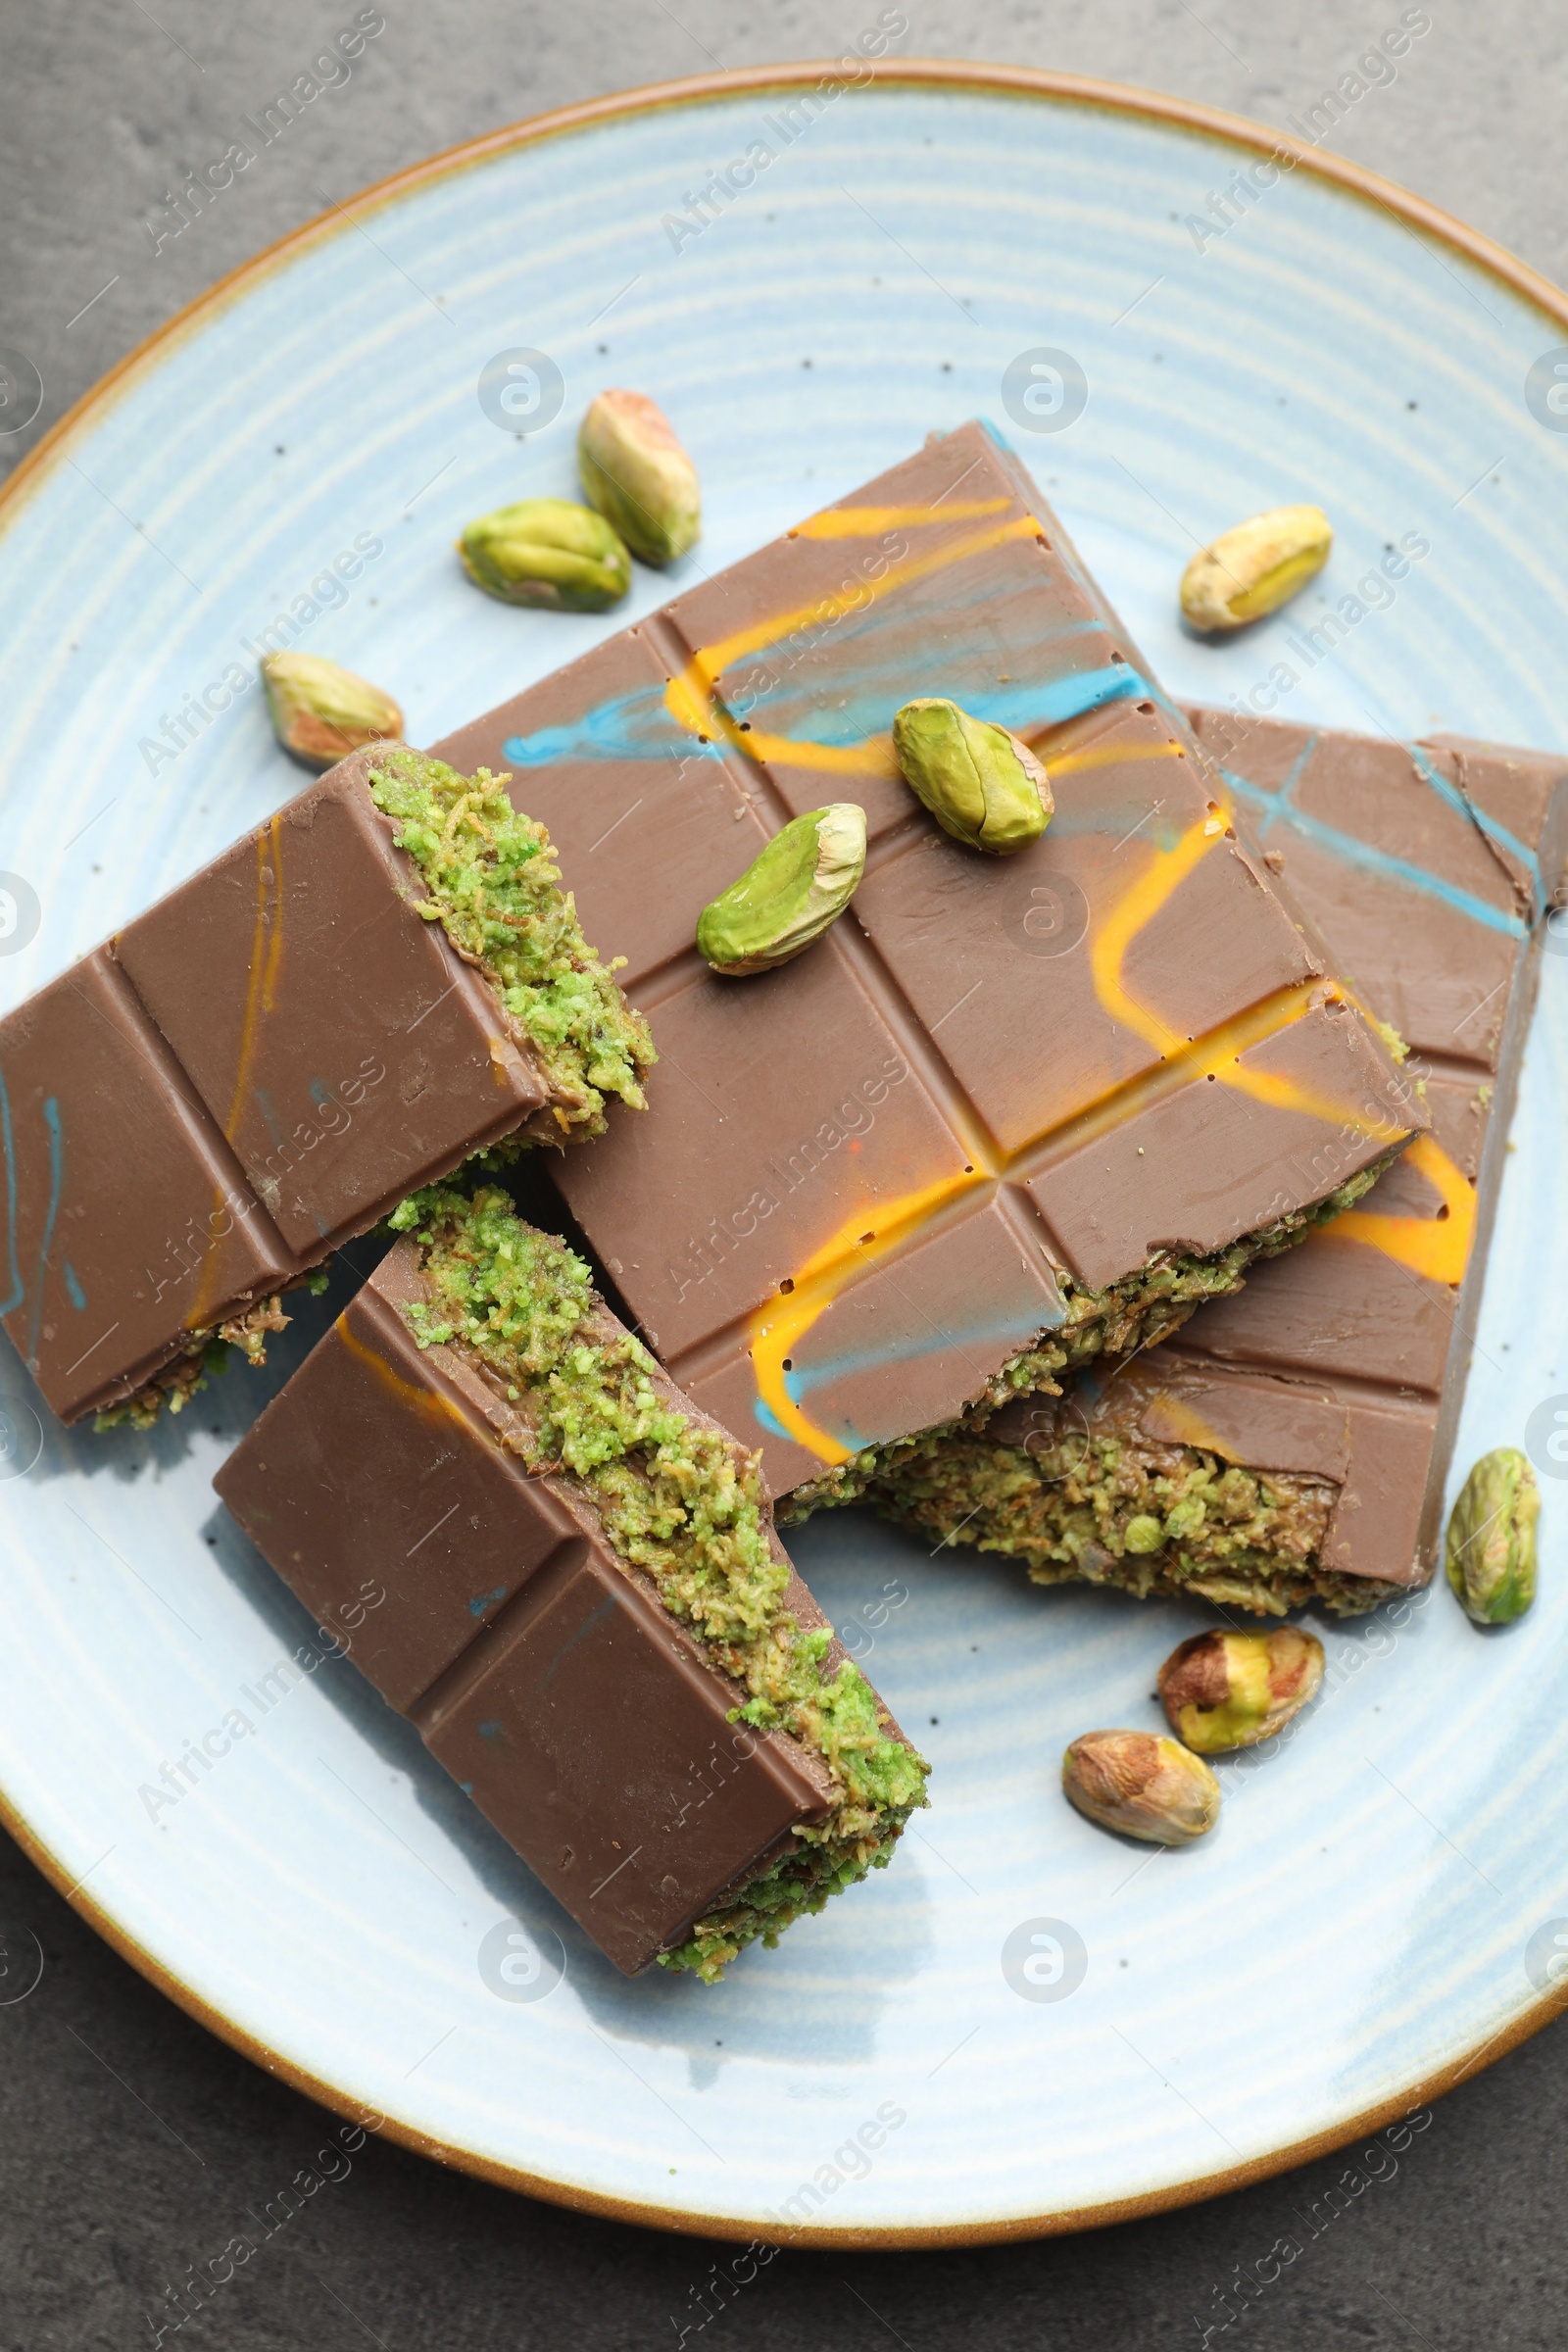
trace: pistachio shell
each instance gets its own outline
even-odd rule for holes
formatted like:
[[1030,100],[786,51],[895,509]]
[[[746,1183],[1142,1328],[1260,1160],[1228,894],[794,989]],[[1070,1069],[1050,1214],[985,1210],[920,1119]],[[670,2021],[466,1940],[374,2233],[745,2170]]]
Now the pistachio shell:
[[1230,1633],[1215,1629],[1183,1642],[1160,1668],[1156,1684],[1170,1723],[1188,1747],[1202,1755],[1256,1744],[1279,1731],[1315,1695],[1324,1675],[1324,1651],[1318,1638],[1294,1626],[1263,1633]]
[[946,698],[917,698],[901,707],[893,722],[893,744],[904,777],[939,824],[956,839],[997,855],[1016,854],[1045,831],[1054,807],[1046,771],[1026,746],[998,725],[974,719]]
[[697,469],[659,406],[642,394],[611,389],[597,396],[585,415],[578,436],[579,472],[589,504],[610,520],[634,555],[650,564],[664,565],[684,554],[696,542],[701,524],[701,490]]
[[1181,610],[1193,628],[1207,632],[1229,631],[1279,609],[1324,566],[1332,546],[1333,529],[1323,510],[1313,505],[1286,506],[1255,516],[1224,533],[1189,563],[1181,582]]
[[319,656],[281,651],[263,657],[260,669],[274,728],[281,743],[299,759],[318,768],[330,767],[351,752],[370,742],[399,740],[403,731],[403,713],[395,701],[378,686]]
[[1446,1532],[1446,1556],[1448,1582],[1470,1617],[1479,1624],[1506,1624],[1524,1614],[1535,1600],[1539,1493],[1531,1463],[1518,1449],[1501,1446],[1484,1456],[1474,1465],[1451,1511]]
[[1104,1731],[1083,1735],[1069,1745],[1063,1758],[1063,1788],[1073,1805],[1096,1823],[1145,1841],[1172,1845],[1190,1842],[1209,1831],[1219,1814],[1221,1795],[1215,1776],[1201,1759],[1169,1738],[1140,1732]]
[[571,501],[542,498],[507,505],[469,523],[457,547],[468,575],[490,594],[512,604],[576,611],[602,611],[618,602],[630,586],[630,560],[620,539],[605,517]]
[[866,842],[865,812],[855,804],[833,804],[791,820],[766,846],[737,882],[702,911],[696,930],[697,947],[715,971],[737,977],[770,968],[792,959],[818,938],[848,906],[863,872]]

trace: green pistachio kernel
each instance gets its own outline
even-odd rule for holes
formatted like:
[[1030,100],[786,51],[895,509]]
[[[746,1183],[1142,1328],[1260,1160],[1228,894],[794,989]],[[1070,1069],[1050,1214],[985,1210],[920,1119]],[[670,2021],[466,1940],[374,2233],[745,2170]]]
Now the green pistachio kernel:
[[863,873],[867,826],[863,810],[856,804],[833,804],[794,818],[769,842],[746,872],[701,913],[696,930],[697,947],[710,965],[720,973],[736,977],[771,968],[792,959],[817,939],[848,906]]
[[1164,1522],[1164,1532],[1167,1541],[1180,1542],[1196,1535],[1205,1522],[1207,1514],[1205,1503],[1201,1495],[1194,1494],[1182,1498],[1169,1510]]
[[1252,517],[1224,533],[1190,562],[1182,578],[1180,597],[1182,612],[1195,630],[1224,633],[1276,611],[1323,568],[1333,544],[1333,528],[1321,508],[1305,504],[1283,507]]
[[372,742],[399,740],[403,730],[403,714],[397,703],[379,687],[323,657],[296,652],[277,652],[264,657],[260,669],[274,729],[284,747],[302,760],[318,768],[330,767],[353,751]]
[[940,825],[956,840],[996,855],[1012,855],[1043,835],[1054,810],[1054,800],[1046,771],[1027,747],[1000,726],[971,718],[954,701],[920,697],[902,706],[893,722],[893,745],[905,779]]
[[468,575],[491,595],[512,604],[575,611],[603,611],[618,602],[630,588],[630,558],[612,524],[588,508],[566,500],[539,498],[504,506],[468,524],[457,546]]
[[1265,1633],[1228,1633],[1215,1629],[1183,1642],[1161,1667],[1157,1680],[1158,1691],[1171,1725],[1189,1748],[1206,1755],[1254,1744],[1276,1734],[1318,1692],[1324,1673],[1324,1648],[1316,1636],[1295,1627],[1284,1627]]
[[1161,1548],[1165,1540],[1164,1527],[1159,1519],[1148,1513],[1139,1513],[1131,1518],[1126,1527],[1123,1540],[1125,1550],[1138,1555],[1152,1553]]
[[1454,1505],[1447,1524],[1446,1551],[1447,1580],[1468,1615],[1479,1624],[1508,1623],[1526,1612],[1535,1598],[1537,1558],[1536,1531],[1541,1499],[1529,1459],[1515,1448],[1499,1446],[1474,1465]]
[[608,390],[593,400],[577,436],[579,471],[589,504],[612,523],[633,554],[649,564],[665,565],[685,554],[697,539],[701,524],[701,489],[696,467],[661,410],[645,395],[623,390]]

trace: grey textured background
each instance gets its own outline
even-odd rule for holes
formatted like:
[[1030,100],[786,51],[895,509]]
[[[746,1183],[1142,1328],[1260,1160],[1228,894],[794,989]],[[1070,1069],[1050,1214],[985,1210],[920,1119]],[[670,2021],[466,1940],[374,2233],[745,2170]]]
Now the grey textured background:
[[[175,2339],[221,2352],[341,2352],[372,2340],[395,2352],[527,2352],[532,2346],[635,2347],[698,2343],[859,2352],[895,2341],[915,2352],[973,2345],[1126,2352],[1209,2343],[1265,2352],[1561,2345],[1568,2337],[1561,2245],[1567,2207],[1568,2035],[1559,2027],[1448,2096],[1386,2178],[1362,2188],[1332,2223],[1320,2202],[1357,2150],[1211,2205],[1075,2239],[926,2256],[784,2253],[698,2331],[698,2291],[732,2250],[588,2221],[453,2176],[375,2139]],[[140,224],[182,172],[220,151],[237,116],[267,102],[356,11],[359,2],[185,0],[5,0],[0,9],[0,344],[27,354],[46,386],[37,424],[0,443],[2,470],[124,351],[213,280],[333,199],[459,138],[594,93],[722,66],[835,53],[877,13],[870,0],[756,6],[749,0],[385,0],[386,26],[342,89],[322,94],[279,152],[156,257]],[[165,2292],[316,2155],[328,2119],[202,2033],[109,1951],[13,1847],[0,1838],[0,2352],[155,2344]],[[1434,0],[1434,29],[1346,122],[1347,152],[1459,214],[1560,281],[1568,276],[1558,128],[1568,19],[1507,0]],[[983,58],[1090,73],[1165,89],[1277,122],[1315,100],[1400,13],[1399,0],[1342,6],[1172,0],[906,0],[905,54]],[[1305,2251],[1222,2331],[1214,2293],[1289,2233]],[[1242,1906],[1216,1925],[1216,1984],[1224,1983],[1224,1936],[1246,1934]],[[1311,2017],[1285,2017],[1281,2034],[1311,2034]]]

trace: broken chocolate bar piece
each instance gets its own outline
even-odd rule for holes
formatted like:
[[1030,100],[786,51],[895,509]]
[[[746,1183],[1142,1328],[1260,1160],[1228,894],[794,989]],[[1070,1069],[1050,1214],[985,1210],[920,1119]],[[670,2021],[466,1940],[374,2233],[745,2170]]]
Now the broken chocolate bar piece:
[[[1359,1193],[1425,1121],[1374,1029],[1229,826],[1220,779],[1149,674],[1021,466],[984,426],[958,430],[445,742],[443,757],[512,768],[514,792],[561,842],[585,922],[628,956],[627,993],[651,1016],[662,1061],[650,1111],[558,1171],[569,1210],[650,1345],[704,1408],[761,1444],[774,1492],[847,1498],[896,1441],[1042,1383],[1100,1350],[1146,1344]],[[792,816],[849,798],[865,808],[871,850],[854,904],[823,939],[782,969],[740,980],[711,973],[694,949],[696,918]],[[1047,764],[1056,812],[1045,836],[1003,863],[948,838],[902,781],[889,732],[900,706],[938,695],[1022,738]]]
[[411,1192],[483,1148],[516,1135],[560,1141],[601,1130],[607,1093],[640,1105],[639,1071],[653,1055],[645,1028],[584,942],[541,827],[515,814],[498,787],[397,746],[358,753],[298,794],[262,826],[0,1022],[0,1074],[11,1237],[4,1323],[51,1405],[68,1422],[91,1412],[148,1418],[164,1395],[177,1407],[213,1349],[233,1341],[252,1356],[281,1317],[276,1297]]
[[616,1966],[632,1975],[656,1960],[711,1979],[754,1937],[765,1940],[889,1857],[910,1808],[922,1803],[925,1768],[829,1629],[780,1545],[755,1459],[684,1396],[594,1295],[584,1261],[518,1219],[502,1192],[436,1190],[418,1194],[393,1217],[405,1237],[219,1472],[217,1491],[268,1559],[322,1623],[372,1577],[387,1589],[354,1654],[366,1674]]
[[1195,1592],[1226,1605],[1275,1613],[1310,1599],[1350,1614],[1430,1578],[1436,1561],[1446,1473],[1465,1383],[1517,1076],[1537,983],[1544,916],[1568,869],[1568,759],[1444,738],[1408,746],[1196,710],[1194,728],[1222,768],[1241,829],[1316,924],[1360,1001],[1391,1020],[1408,1042],[1407,1082],[1423,1084],[1433,1123],[1358,1207],[1250,1276],[1244,1291],[1201,1308],[1170,1344],[1082,1376],[1061,1399],[1026,1399],[922,1449],[876,1484],[874,1499],[922,1534],[1017,1556],[1040,1583],[1084,1579],[1146,1592]]

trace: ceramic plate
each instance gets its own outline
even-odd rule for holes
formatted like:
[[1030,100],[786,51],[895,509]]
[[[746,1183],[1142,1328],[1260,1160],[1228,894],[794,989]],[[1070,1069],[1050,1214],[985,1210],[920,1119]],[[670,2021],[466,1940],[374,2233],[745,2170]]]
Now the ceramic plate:
[[[1568,743],[1568,536],[1557,297],[1473,236],[1342,165],[1263,166],[1222,234],[1207,201],[1272,143],[1246,126],[1128,93],[996,72],[903,69],[876,87],[814,93],[816,75],[741,76],[600,105],[468,148],[388,184],[245,270],[132,359],[33,457],[0,506],[0,863],[9,878],[0,1001],[7,1008],[296,790],[249,678],[268,624],[392,685],[425,742],[551,670],[625,621],[511,612],[468,588],[451,551],[464,520],[510,498],[572,492],[575,419],[602,385],[646,387],[667,407],[703,470],[708,528],[673,586],[728,562],[967,416],[985,415],[1018,447],[1172,691],[1244,699],[1284,656],[1285,618],[1212,649],[1172,624],[1176,577],[1204,534],[1276,502],[1321,500],[1339,527],[1326,592],[1348,597],[1391,540],[1430,550],[1280,702],[1283,714],[1412,734],[1439,726],[1547,747]],[[215,1504],[212,1473],[347,1292],[343,1278],[257,1377],[236,1371],[152,1435],[61,1433],[6,1356],[0,1782],[10,1821],[80,1908],[176,1998],[289,2078],[461,2164],[564,2201],[699,2230],[893,2244],[1062,2228],[1195,2197],[1373,2128],[1542,2023],[1568,1891],[1568,1606],[1561,1472],[1544,1481],[1543,1599],[1513,1633],[1481,1639],[1443,1592],[1399,1622],[1323,1623],[1330,1686],[1303,1737],[1253,1771],[1227,1765],[1224,1823],[1199,1850],[1144,1856],[1068,1812],[1055,1778],[1065,1739],[1102,1722],[1154,1726],[1154,1667],[1203,1611],[1037,1590],[1004,1565],[924,1550],[858,1514],[821,1519],[797,1540],[807,1577],[933,1762],[932,1799],[887,1872],[710,1989],[687,1980],[621,1981],[345,1664],[319,1658],[308,1622]],[[1568,1385],[1559,1344],[1568,1246],[1560,1205],[1568,958],[1547,956],[1457,1457],[1465,1464]],[[631,614],[670,592],[639,572]]]

